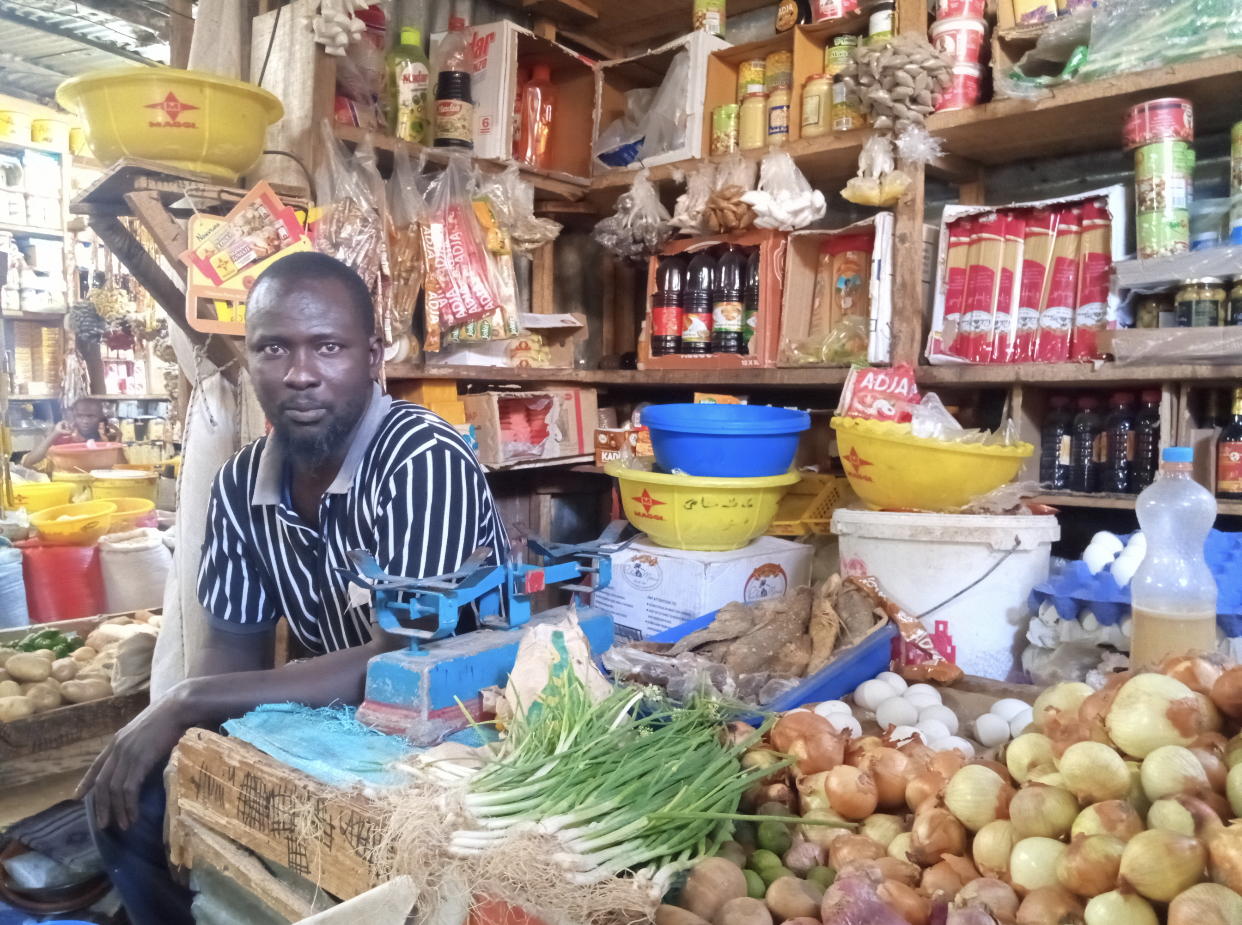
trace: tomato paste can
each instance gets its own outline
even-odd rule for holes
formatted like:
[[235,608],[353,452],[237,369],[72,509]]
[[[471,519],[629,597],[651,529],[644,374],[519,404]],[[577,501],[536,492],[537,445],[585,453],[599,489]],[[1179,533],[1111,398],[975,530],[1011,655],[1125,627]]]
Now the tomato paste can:
[[983,76],[983,68],[977,65],[957,63],[953,68],[953,84],[936,98],[935,107],[936,112],[965,109],[975,106],[979,101]]
[[1163,98],[1146,102],[1131,108],[1127,114],[1123,130],[1123,148],[1128,151],[1142,146],[1166,140],[1194,142],[1193,107],[1189,100],[1178,98]]

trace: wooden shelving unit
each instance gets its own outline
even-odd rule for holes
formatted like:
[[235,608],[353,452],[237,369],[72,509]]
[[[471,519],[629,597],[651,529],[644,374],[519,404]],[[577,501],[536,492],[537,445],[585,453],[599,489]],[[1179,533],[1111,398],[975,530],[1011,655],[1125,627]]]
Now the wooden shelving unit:
[[[1135,510],[1137,495],[1102,494],[1092,494],[1054,491],[1037,496],[1028,500],[1060,508],[1078,508],[1120,510]],[[1242,501],[1217,501],[1218,514],[1231,516],[1242,515]]]

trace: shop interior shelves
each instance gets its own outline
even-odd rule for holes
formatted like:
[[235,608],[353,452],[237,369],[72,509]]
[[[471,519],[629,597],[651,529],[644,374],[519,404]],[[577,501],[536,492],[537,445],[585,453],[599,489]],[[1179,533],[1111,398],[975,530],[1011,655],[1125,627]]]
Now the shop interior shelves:
[[1173,380],[1190,380],[1203,384],[1230,385],[1242,377],[1242,365],[1175,364],[1146,366],[1119,366],[1111,362],[1104,362],[1097,368],[1092,364],[1078,364],[1072,363],[957,366],[922,366],[916,369],[916,379],[920,384],[937,385],[1005,385],[1022,383],[1051,386],[1099,386],[1103,387],[1133,385]]
[[16,236],[34,237],[58,240],[62,240],[65,236],[61,230],[56,229],[17,224],[5,222],[0,222],[0,232],[6,232]]
[[[1028,500],[1061,508],[1083,508],[1125,510],[1135,510],[1137,495],[1130,495],[1099,493],[1084,493],[1064,491],[1051,491]],[[1218,500],[1217,505],[1218,515],[1242,515],[1242,501],[1232,501]]]
[[51,155],[60,158],[64,156],[64,152],[52,146],[6,139],[0,140],[0,150],[32,151]]
[[788,369],[651,370],[629,370],[607,369],[595,370],[552,368],[513,368],[466,366],[442,366],[422,367],[408,363],[386,364],[385,371],[388,379],[450,379],[495,382],[568,382],[605,385],[650,386],[654,387],[688,385],[717,386],[778,387],[795,385],[808,386],[841,386],[848,372],[846,368]]

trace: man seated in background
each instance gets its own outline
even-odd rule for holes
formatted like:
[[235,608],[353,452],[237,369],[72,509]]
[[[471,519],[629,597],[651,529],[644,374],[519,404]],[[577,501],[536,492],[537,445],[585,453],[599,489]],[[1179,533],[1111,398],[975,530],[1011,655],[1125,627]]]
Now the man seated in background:
[[27,468],[51,472],[51,461],[47,460],[48,452],[53,446],[67,444],[84,443],[88,441],[115,442],[121,437],[117,426],[108,424],[104,411],[102,399],[92,397],[81,397],[73,404],[70,414],[57,423],[51,433],[37,446],[24,457],[21,464]]

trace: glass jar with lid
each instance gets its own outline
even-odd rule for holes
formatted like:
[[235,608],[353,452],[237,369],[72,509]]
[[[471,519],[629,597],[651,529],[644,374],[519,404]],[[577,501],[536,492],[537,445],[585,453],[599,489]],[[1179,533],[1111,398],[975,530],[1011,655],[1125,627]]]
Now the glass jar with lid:
[[1136,306],[1135,313],[1136,327],[1142,329],[1153,329],[1161,327],[1175,327],[1175,317],[1172,297],[1167,294],[1152,294],[1143,296]]
[[790,90],[784,87],[771,90],[767,100],[767,145],[772,146],[779,146],[785,144],[789,139],[790,132],[789,117],[791,98]]
[[760,92],[751,92],[746,95],[740,108],[739,114],[738,137],[740,150],[749,150],[764,147],[767,143],[767,94]]
[[1207,277],[1196,279],[1186,280],[1175,296],[1175,312],[1177,327],[1209,327],[1222,325],[1226,296],[1223,279]]
[[804,138],[817,137],[829,133],[831,126],[832,84],[827,74],[820,73],[809,76],[804,86],[802,100],[801,136]]
[[1225,326],[1242,326],[1242,275],[1233,279],[1226,306],[1224,322]]

